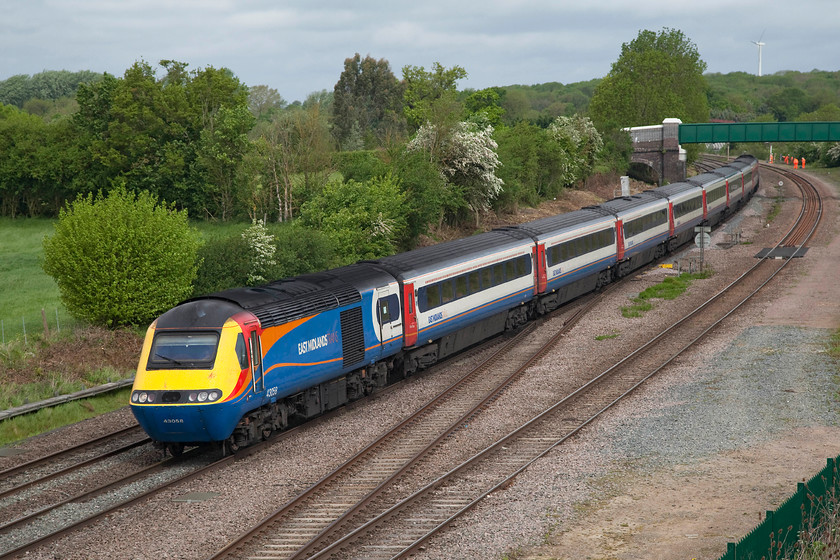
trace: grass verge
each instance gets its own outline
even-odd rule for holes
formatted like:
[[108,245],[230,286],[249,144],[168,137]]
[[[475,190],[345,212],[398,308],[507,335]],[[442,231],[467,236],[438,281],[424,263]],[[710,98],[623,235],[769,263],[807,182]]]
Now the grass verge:
[[648,287],[637,296],[631,300],[631,305],[621,307],[622,317],[629,318],[640,317],[647,311],[653,309],[654,305],[651,300],[657,299],[670,300],[677,298],[685,292],[694,280],[708,278],[713,273],[709,270],[696,273],[683,273],[677,276],[669,277],[658,284]]
[[130,393],[130,387],[121,390],[94,397],[47,408],[0,422],[0,446],[59,428],[127,406]]

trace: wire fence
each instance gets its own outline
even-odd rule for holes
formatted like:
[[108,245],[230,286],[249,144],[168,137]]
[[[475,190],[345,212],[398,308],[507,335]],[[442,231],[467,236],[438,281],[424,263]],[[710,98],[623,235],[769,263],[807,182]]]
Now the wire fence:
[[71,330],[78,324],[77,320],[70,315],[63,309],[56,308],[48,310],[43,308],[39,311],[33,311],[17,317],[0,317],[0,341],[3,345],[20,339],[26,346],[38,336],[48,337],[52,333],[60,332],[64,330]]

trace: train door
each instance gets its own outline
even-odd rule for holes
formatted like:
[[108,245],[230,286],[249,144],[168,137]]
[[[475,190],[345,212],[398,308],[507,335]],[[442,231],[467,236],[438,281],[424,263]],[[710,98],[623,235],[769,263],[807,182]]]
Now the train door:
[[532,256],[534,263],[533,267],[535,278],[535,294],[540,294],[545,292],[547,285],[546,257],[545,252],[545,243],[537,243],[534,247]]
[[405,283],[403,286],[403,299],[404,319],[403,323],[404,333],[404,346],[409,347],[417,343],[418,335],[418,325],[415,304],[414,286],[413,283]]
[[263,368],[262,361],[261,342],[256,328],[250,332],[249,338],[250,354],[250,364],[255,393],[260,393],[265,390],[264,383]]
[[380,344],[384,345],[396,336],[400,336],[402,323],[398,297],[397,293],[389,286],[377,288],[376,293],[376,315],[379,328],[379,332]]

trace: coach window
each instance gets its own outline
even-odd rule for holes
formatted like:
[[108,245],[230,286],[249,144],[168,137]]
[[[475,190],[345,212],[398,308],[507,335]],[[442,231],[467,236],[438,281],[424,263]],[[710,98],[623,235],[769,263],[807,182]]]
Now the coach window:
[[497,264],[493,266],[493,285],[496,286],[503,284],[505,281],[504,272],[504,268],[502,264]]
[[451,280],[446,280],[448,281],[441,282],[442,302],[444,304],[451,302],[454,298],[453,288],[453,284]]
[[506,281],[513,280],[516,276],[516,269],[514,260],[509,260],[504,263],[505,265]]
[[518,258],[516,262],[517,268],[517,277],[522,277],[528,274],[528,256],[523,256]]
[[455,297],[458,299],[467,296],[467,279],[466,275],[460,275],[455,279],[456,291]]
[[486,267],[481,269],[480,273],[481,279],[481,288],[482,290],[490,288],[493,286],[492,279],[492,272],[490,267]]
[[441,292],[439,284],[433,284],[425,287],[426,301],[426,309],[432,309],[437,307],[441,305]]
[[473,272],[469,273],[468,277],[469,289],[469,294],[474,294],[479,292],[481,288],[480,287],[479,274],[478,270]]

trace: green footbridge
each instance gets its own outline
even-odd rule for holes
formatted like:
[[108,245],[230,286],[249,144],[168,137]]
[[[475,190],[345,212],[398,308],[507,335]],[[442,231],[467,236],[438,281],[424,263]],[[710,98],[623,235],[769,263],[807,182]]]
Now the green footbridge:
[[840,122],[827,122],[786,122],[764,123],[719,123],[679,124],[679,144],[697,143],[752,142],[840,142]]

